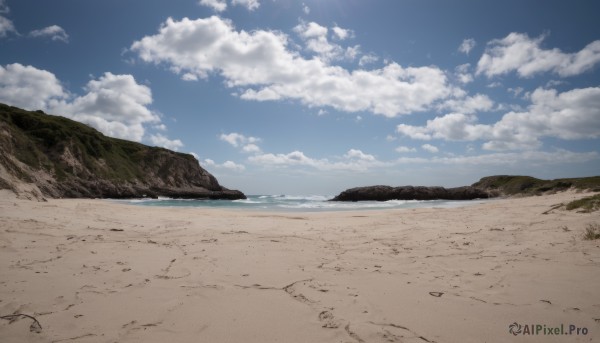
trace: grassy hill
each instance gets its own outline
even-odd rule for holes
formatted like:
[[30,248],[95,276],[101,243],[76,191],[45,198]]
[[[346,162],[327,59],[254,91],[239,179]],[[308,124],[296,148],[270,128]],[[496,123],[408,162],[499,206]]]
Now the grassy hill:
[[[36,184],[45,196],[56,197],[131,197],[164,195],[186,197],[224,197],[235,196],[234,193],[226,194],[228,190],[220,186],[216,178],[199,166],[198,161],[191,155],[120,139],[111,138],[86,125],[63,117],[46,114],[40,111],[32,112],[9,106],[0,103],[0,165],[5,169],[5,177],[0,177],[0,188],[14,189],[15,180]],[[238,192],[237,196],[244,196]]]

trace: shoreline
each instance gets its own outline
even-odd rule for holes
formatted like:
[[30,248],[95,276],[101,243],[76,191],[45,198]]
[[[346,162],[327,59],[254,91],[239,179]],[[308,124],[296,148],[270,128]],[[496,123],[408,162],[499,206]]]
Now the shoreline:
[[119,204],[153,208],[175,208],[222,209],[228,211],[245,211],[254,212],[258,211],[283,213],[287,212],[295,213],[368,211],[421,208],[455,208],[480,204],[500,199],[496,198],[465,200],[399,200],[377,201],[337,202],[326,200],[314,200],[323,196],[284,196],[280,200],[270,201],[274,199],[280,199],[277,197],[260,195],[260,196],[249,195],[247,200],[216,200],[200,199],[196,200],[190,199],[173,199],[169,198],[155,199],[97,199]]
[[[424,342],[500,342],[518,339],[528,342],[589,342],[600,337],[600,297],[596,288],[600,281],[600,242],[581,239],[587,225],[600,222],[600,212],[582,213],[557,209],[548,212],[554,205],[593,194],[569,192],[550,195],[506,199],[456,208],[385,209],[349,211],[297,212],[149,207],[86,199],[50,200],[46,203],[21,200],[0,193],[0,316],[21,313],[36,317],[43,329],[38,333],[30,331],[31,319],[0,320],[0,337],[7,341],[44,342],[66,340],[81,342],[201,342]],[[587,328],[587,335],[535,335],[516,337],[508,332],[512,323]]]

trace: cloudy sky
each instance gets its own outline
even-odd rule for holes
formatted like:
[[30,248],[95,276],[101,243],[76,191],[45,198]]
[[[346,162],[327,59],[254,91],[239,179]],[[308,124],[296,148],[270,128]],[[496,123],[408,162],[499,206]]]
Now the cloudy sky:
[[87,123],[108,135],[195,154],[203,167],[213,173],[223,185],[252,194],[335,194],[349,187],[372,184],[453,186],[471,184],[483,176],[497,174],[525,174],[543,178],[600,175],[600,4],[596,1],[513,0],[499,1],[363,0],[130,0],[83,1],[79,0],[0,0],[0,102],[33,110],[39,109]]

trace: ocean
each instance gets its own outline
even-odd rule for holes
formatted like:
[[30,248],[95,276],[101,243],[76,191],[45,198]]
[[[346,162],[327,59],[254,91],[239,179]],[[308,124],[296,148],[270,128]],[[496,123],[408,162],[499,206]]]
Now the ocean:
[[491,200],[486,199],[465,201],[431,200],[426,201],[410,200],[371,201],[351,202],[332,202],[328,200],[334,196],[323,196],[319,195],[307,196],[279,195],[250,195],[244,200],[204,200],[174,199],[168,198],[148,199],[113,200],[117,202],[144,206],[177,207],[188,207],[251,210],[268,211],[307,212],[365,210],[392,209],[429,208],[449,208],[466,206],[483,203]]

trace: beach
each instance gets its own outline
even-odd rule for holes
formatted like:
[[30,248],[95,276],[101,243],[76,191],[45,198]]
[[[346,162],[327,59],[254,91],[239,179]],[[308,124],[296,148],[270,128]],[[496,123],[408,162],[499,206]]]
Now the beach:
[[38,320],[23,316],[0,320],[0,342],[491,342],[591,342],[600,340],[600,240],[583,240],[585,227],[600,223],[600,212],[582,213],[553,207],[591,194],[570,191],[549,195],[496,200],[466,207],[324,212],[269,212],[195,208],[142,207],[101,200],[50,200],[42,202],[17,199],[8,190],[0,193],[0,315],[26,314]]

